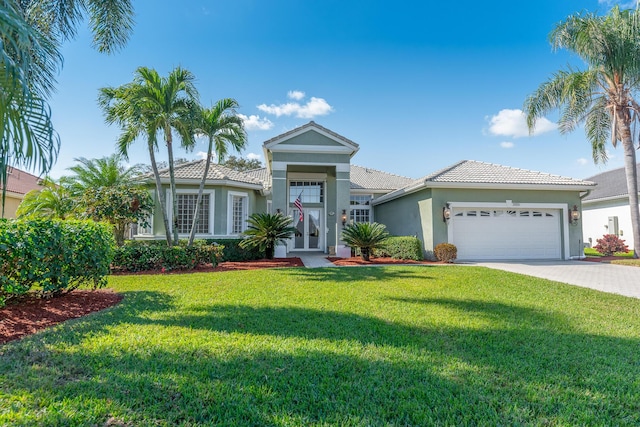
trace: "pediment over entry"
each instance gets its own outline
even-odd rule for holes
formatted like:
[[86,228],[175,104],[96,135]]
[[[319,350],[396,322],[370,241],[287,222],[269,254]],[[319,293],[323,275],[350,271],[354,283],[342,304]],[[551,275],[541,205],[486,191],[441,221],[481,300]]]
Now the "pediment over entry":
[[314,153],[337,154],[348,154],[351,158],[359,149],[359,145],[352,141],[312,121],[304,125],[282,134],[264,142],[263,147],[266,159],[270,158],[269,153],[279,152],[296,153]]

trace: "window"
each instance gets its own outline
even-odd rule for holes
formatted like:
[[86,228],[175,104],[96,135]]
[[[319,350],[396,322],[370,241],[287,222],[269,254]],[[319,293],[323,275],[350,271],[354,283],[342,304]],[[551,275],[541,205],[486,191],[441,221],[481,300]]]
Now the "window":
[[372,195],[350,195],[350,220],[355,223],[371,222],[371,205]]
[[133,236],[138,235],[152,235],[153,233],[153,215],[151,215],[145,219],[148,225],[147,227],[143,227],[141,224],[137,223],[132,224],[131,227],[131,233]]
[[[177,194],[177,207],[176,224],[178,233],[182,234],[186,234],[190,233],[198,193],[192,194]],[[210,234],[210,194],[203,194],[199,212],[198,221],[196,225],[196,234]]]
[[247,193],[233,192],[229,192],[228,203],[228,233],[226,234],[235,235],[240,234],[246,230],[247,226],[246,222],[248,215],[248,197]]
[[289,202],[293,204],[299,195],[304,206],[305,203],[323,203],[324,199],[323,188],[324,187],[323,182],[311,181],[290,181],[290,190],[289,194],[290,198]]

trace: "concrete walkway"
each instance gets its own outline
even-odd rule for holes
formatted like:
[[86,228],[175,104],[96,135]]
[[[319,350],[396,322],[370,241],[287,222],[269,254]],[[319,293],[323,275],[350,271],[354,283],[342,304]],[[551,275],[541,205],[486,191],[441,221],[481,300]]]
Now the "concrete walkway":
[[605,292],[618,294],[631,297],[640,298],[640,268],[636,267],[584,261],[521,261],[517,262],[480,262],[472,264],[551,280],[593,289]]
[[319,252],[291,252],[287,255],[291,257],[296,257],[300,258],[303,263],[305,267],[310,268],[333,267],[337,267],[325,258],[329,255]]

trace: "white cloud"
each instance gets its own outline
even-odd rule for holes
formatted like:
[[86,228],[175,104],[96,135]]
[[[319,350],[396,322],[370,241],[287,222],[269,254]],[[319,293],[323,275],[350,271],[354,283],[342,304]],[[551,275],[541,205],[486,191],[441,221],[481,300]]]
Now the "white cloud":
[[[522,110],[518,109],[503,109],[490,118],[489,132],[493,135],[500,136],[505,136],[515,138],[529,136],[529,131],[526,122],[525,116]],[[545,118],[540,118],[537,121],[533,135],[537,135],[551,131],[556,129],[556,124]]]
[[276,117],[285,116],[290,116],[294,115],[299,118],[312,118],[329,114],[333,111],[333,107],[328,104],[325,99],[321,98],[311,97],[307,103],[303,105],[296,102],[291,102],[284,104],[277,105],[273,104],[269,105],[263,104],[257,106],[258,109],[268,114],[276,115]]
[[268,130],[273,128],[274,124],[270,120],[266,118],[262,118],[258,115],[253,115],[247,116],[242,114],[238,114],[238,116],[243,122],[246,130]]
[[513,142],[505,141],[503,142],[501,142],[500,145],[502,148],[506,148],[507,149],[515,147]]
[[305,92],[299,91],[289,91],[287,95],[289,97],[287,98],[293,99],[298,101],[302,100],[305,96]]
[[200,151],[196,153],[196,155],[197,157],[202,160],[206,159],[207,155],[207,152]]
[[261,160],[262,156],[260,154],[252,153],[248,153],[246,157],[250,160]]
[[617,5],[622,9],[631,9],[636,7],[636,1],[634,0],[621,1],[613,0],[598,0],[598,3],[609,7],[613,7],[613,6]]
[[578,164],[583,166],[588,164],[589,163],[588,159],[584,158],[578,158],[577,161]]

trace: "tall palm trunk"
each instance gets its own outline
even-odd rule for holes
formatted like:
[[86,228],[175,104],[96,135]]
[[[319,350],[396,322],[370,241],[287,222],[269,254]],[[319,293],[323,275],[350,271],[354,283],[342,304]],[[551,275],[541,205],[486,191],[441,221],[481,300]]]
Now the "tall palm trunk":
[[172,146],[172,140],[171,129],[165,130],[167,150],[168,150],[169,173],[170,177],[170,187],[172,198],[172,220],[173,240],[173,244],[175,245],[179,244],[178,224],[178,205],[176,189],[175,183],[174,164],[174,160]]
[[169,226],[167,209],[165,196],[161,184],[160,177],[155,158],[154,149],[153,144],[149,141],[148,146],[150,157],[151,166],[153,171],[156,183],[156,191],[158,202],[160,205],[165,230],[167,245],[170,246],[172,244],[170,231]]
[[188,246],[192,246],[195,236],[195,232],[197,223],[199,218],[199,214],[200,206],[201,205],[204,186],[207,178],[210,166],[213,147],[213,137],[209,137],[209,143],[206,160],[204,173],[201,181],[199,187],[198,196],[196,202],[188,243]]
[[628,125],[622,128],[621,139],[623,145],[625,169],[629,199],[633,239],[634,258],[638,258],[640,250],[640,210],[638,196],[638,192],[637,173],[635,148],[632,139],[630,126]]

